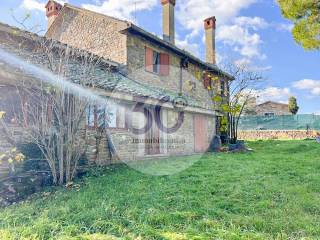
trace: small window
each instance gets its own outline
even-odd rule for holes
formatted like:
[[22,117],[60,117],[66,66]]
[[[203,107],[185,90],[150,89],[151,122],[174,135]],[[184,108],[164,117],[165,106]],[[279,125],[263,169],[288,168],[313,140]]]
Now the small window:
[[165,53],[161,53],[150,48],[146,47],[145,52],[145,67],[146,71],[161,75],[162,76],[168,76],[170,71],[169,69],[170,61],[169,55]]
[[265,113],[264,116],[266,117],[270,117],[271,118],[275,116],[275,113],[267,112],[269,113]]
[[107,109],[108,115],[107,113],[107,118],[108,126],[111,128],[116,128],[117,126],[116,118],[117,114],[117,110],[115,106],[111,106]]
[[220,80],[220,88],[221,96],[225,96],[225,89],[226,85],[224,80]]
[[89,105],[87,108],[86,113],[86,123],[87,127],[94,127],[103,126],[111,128],[117,128],[122,129],[126,128],[127,124],[126,111],[126,107],[122,106],[116,106],[114,105],[106,107]]
[[160,53],[155,51],[153,51],[153,72],[159,74],[160,72]]
[[94,127],[95,125],[95,111],[94,106],[90,105],[89,105],[86,110],[86,125],[89,127]]
[[116,121],[117,123],[117,128],[119,128],[124,129],[126,126],[126,111],[125,107],[121,106],[120,105],[117,109],[117,117]]

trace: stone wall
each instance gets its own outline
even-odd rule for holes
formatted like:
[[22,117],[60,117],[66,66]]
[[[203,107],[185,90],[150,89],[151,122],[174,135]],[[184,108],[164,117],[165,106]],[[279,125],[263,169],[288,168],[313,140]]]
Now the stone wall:
[[[168,153],[170,155],[184,155],[193,154],[195,150],[194,135],[194,123],[193,114],[185,112],[184,117],[184,121],[182,125],[177,131],[177,132],[171,134],[167,134],[166,139],[167,137],[168,143],[167,141]],[[178,113],[170,110],[168,110],[167,113],[167,126],[170,127],[174,126],[178,119]]]
[[[167,133],[163,131],[159,130],[160,136],[159,135],[160,143],[160,154],[152,155],[146,155],[146,149],[145,142],[149,140],[147,134],[133,134],[132,131],[124,129],[112,129],[110,130],[113,142],[120,160],[125,161],[130,161],[148,158],[151,157],[155,158],[158,157],[188,155],[195,154],[194,120],[195,113],[185,112],[183,124],[181,126],[176,132],[171,133]],[[162,122],[165,128],[173,127],[176,123],[178,118],[178,114],[175,110],[165,109],[162,112]],[[216,132],[215,118],[211,116],[207,116],[207,144],[208,146]],[[133,126],[140,129],[144,127],[145,123],[144,116],[138,113],[132,115]],[[111,163],[117,163],[114,159]],[[153,124],[157,124],[154,121]]]
[[95,165],[102,166],[109,165],[111,162],[111,157],[108,145],[108,141],[105,133],[99,134],[96,130],[92,129],[86,131],[86,140],[87,141],[86,146],[87,147],[86,152],[86,158],[87,158],[90,165]]
[[[176,93],[180,92],[179,86],[180,72],[180,63],[181,57],[167,50],[167,49],[154,44],[141,37],[134,36],[130,34],[126,35],[119,32],[127,27],[127,23],[110,17],[89,11],[66,6],[60,13],[56,20],[47,32],[46,36],[78,48],[92,52],[104,58],[108,58],[121,64],[127,65],[129,75],[135,75],[137,80],[159,88],[167,89]],[[196,64],[189,63],[187,72],[183,73],[182,77],[183,81],[182,92],[193,97],[203,103],[203,107],[208,109],[213,107],[210,95],[203,85],[202,79],[197,80],[197,73],[202,74],[205,69]],[[170,151],[167,144],[161,144],[161,153],[164,154],[170,153],[175,154],[188,154],[194,152],[194,132],[193,113],[186,113],[183,125],[172,137],[176,140],[182,139],[186,141],[183,147],[179,149],[174,145]],[[98,136],[95,130],[87,131],[88,143],[87,156],[90,162],[102,165],[110,163],[110,154],[107,146],[108,144],[105,136]],[[170,55],[170,76],[162,77],[145,71],[145,48],[146,46]],[[140,144],[136,147],[131,147],[122,144],[126,141],[129,141],[136,137],[128,131],[116,129],[111,131],[112,138],[122,158],[128,159],[131,156],[143,156],[144,145]],[[208,135],[208,140],[215,131],[214,120],[208,119],[208,128],[212,129]],[[174,114],[168,110],[163,113],[163,117],[170,126],[171,123],[169,117]],[[171,136],[162,133],[160,137],[166,140]],[[195,90],[190,90],[190,81],[195,83]],[[220,91],[220,80],[216,85],[216,92]],[[134,74],[136,70],[142,70],[136,75]],[[144,121],[140,119],[136,122]]]
[[309,138],[314,138],[318,136],[320,136],[320,131],[315,131],[309,130],[311,131],[301,130],[254,130],[252,131],[239,131],[238,135],[239,139],[248,140],[301,140]]
[[[127,63],[128,73],[129,77],[156,87],[172,91],[177,93],[180,92],[180,65],[181,57],[165,48],[151,43],[142,37],[132,35],[128,35],[127,43],[128,47]],[[209,109],[213,107],[212,101],[208,90],[203,87],[202,75],[204,70],[200,65],[189,63],[188,68],[183,70],[182,75],[182,90],[183,94],[193,97],[202,103],[204,108]],[[169,54],[170,59],[169,76],[161,76],[157,74],[145,71],[145,50],[146,46],[158,52]],[[215,92],[220,92],[221,85],[219,80],[214,84]],[[190,84],[196,87],[192,90],[190,88]],[[225,92],[227,92],[227,86],[226,87]]]
[[[179,83],[180,79],[180,63],[181,57],[169,51],[165,48],[159,46],[148,41],[142,37],[138,37],[134,35],[121,33],[119,32],[127,27],[127,23],[123,21],[110,17],[89,11],[78,9],[74,9],[69,6],[64,8],[46,34],[47,37],[60,41],[74,47],[82,49],[127,66],[127,70],[130,76],[138,80],[156,87],[162,88],[176,92],[180,91]],[[205,108],[212,107],[211,98],[204,86],[202,80],[196,75],[202,74],[205,69],[199,65],[190,63],[187,72],[183,73],[183,93],[192,96],[202,102]],[[170,55],[170,72],[169,76],[161,76],[151,73],[145,72],[145,47],[147,46],[161,52],[164,52]],[[215,84],[216,92],[220,92],[220,80]],[[190,91],[190,83],[196,86],[194,90]]]
[[97,55],[125,65],[127,60],[126,41],[126,36],[119,32],[127,26],[125,22],[103,15],[85,10],[75,10],[69,7],[65,7],[61,12],[51,27],[46,34],[47,37],[54,39],[74,47],[91,52]]

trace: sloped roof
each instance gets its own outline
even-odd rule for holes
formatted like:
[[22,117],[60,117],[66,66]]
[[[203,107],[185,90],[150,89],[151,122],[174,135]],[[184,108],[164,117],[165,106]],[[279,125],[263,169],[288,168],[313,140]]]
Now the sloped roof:
[[164,40],[153,34],[148,32],[137,26],[132,23],[130,23],[129,27],[121,32],[126,33],[137,34],[144,37],[150,41],[160,45],[165,48],[183,57],[196,64],[198,64],[207,70],[220,75],[229,79],[230,80],[234,80],[234,77],[218,68],[217,65],[215,65],[207,63],[196,57],[187,51],[179,48],[175,45],[169,42]]
[[260,106],[268,104],[274,104],[279,105],[288,106],[288,104],[276,102],[274,101],[266,101],[266,102],[259,104],[256,106]]
[[[138,82],[128,78],[119,72],[115,63],[109,61],[98,57],[82,50],[74,49],[79,56],[83,54],[91,54],[97,62],[92,73],[84,77],[90,79],[90,84],[93,84],[95,88],[103,89],[109,92],[117,92],[129,94],[133,96],[161,100],[165,100],[171,102],[175,101],[179,96],[177,93],[161,89]],[[49,64],[47,57],[41,49],[37,51],[34,47],[37,41],[46,40],[44,41],[54,42],[54,47],[60,49],[71,48],[65,44],[61,44],[60,42],[49,40],[43,37],[0,23],[0,49],[4,50],[22,59],[22,60],[42,68]],[[79,83],[79,77],[83,78],[82,74],[82,66],[76,61],[69,61],[67,67],[68,71],[65,78],[75,83]],[[186,100],[189,106],[208,110],[208,106],[204,106],[204,104],[188,96],[183,95],[182,97]],[[0,58],[0,66],[3,70],[5,67]],[[19,68],[14,70],[19,72]]]
[[[234,80],[234,77],[228,73],[223,71],[216,65],[207,63],[196,57],[187,51],[182,49],[171,43],[162,39],[155,35],[139,27],[131,22],[123,20],[113,17],[82,8],[66,3],[61,11],[64,11],[64,8],[69,8],[81,12],[85,14],[89,14],[98,16],[103,17],[114,19],[127,25],[127,28],[126,28],[120,32],[124,33],[138,34],[144,37],[150,41],[160,45],[165,48],[185,58],[187,58],[194,63],[198,64],[207,70],[220,75],[229,79],[230,80]],[[55,23],[55,21],[48,30],[48,33]]]

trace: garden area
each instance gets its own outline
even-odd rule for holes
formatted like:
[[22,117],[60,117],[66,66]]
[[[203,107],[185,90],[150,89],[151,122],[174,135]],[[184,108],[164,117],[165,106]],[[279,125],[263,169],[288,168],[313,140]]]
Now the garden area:
[[88,175],[65,187],[48,188],[42,192],[35,194],[25,201],[0,210],[0,239],[77,239],[81,240],[138,239],[165,239],[172,240],[195,239],[317,239],[320,233],[320,144],[311,141],[265,141],[249,142],[247,146],[254,150],[246,153],[226,153],[208,154],[187,169],[174,175],[164,176],[153,176],[144,174],[125,165],[112,166],[92,170]]

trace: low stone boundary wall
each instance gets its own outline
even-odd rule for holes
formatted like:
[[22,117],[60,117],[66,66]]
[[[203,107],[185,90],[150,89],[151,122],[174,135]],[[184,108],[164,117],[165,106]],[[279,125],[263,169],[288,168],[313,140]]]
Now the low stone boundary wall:
[[248,140],[301,140],[309,138],[315,138],[320,135],[320,131],[316,131],[310,130],[309,131],[303,130],[247,130],[243,131],[239,131],[238,134],[239,139]]

